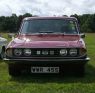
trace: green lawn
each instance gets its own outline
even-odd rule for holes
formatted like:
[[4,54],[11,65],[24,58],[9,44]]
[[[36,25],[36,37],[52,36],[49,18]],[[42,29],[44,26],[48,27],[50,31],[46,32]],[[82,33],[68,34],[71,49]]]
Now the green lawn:
[[[0,93],[95,93],[95,60],[94,62],[95,58],[95,34],[86,34],[86,38],[85,39],[88,50],[88,55],[90,56],[91,60],[86,66],[86,73],[85,77],[82,78],[70,76],[61,77],[57,77],[53,76],[54,77],[48,76],[43,77],[45,76],[40,77],[42,76],[34,77],[34,76],[32,77],[31,75],[27,75],[19,77],[13,78],[10,76],[8,74],[7,64],[6,64],[2,61],[0,61]],[[3,35],[6,37],[7,37],[7,35]]]

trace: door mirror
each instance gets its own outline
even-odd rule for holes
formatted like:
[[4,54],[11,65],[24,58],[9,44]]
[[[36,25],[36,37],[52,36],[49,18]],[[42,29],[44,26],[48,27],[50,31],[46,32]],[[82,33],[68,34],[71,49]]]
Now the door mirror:
[[83,33],[81,33],[80,36],[81,38],[85,38],[85,34]]

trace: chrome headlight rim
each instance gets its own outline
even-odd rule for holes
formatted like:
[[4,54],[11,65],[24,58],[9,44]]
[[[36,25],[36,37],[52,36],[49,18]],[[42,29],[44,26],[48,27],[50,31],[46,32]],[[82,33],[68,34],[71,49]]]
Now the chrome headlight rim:
[[30,56],[32,53],[31,49],[27,48],[25,50],[24,48],[24,52],[23,50],[25,56]]
[[71,48],[69,51],[69,55],[74,57],[75,56],[79,55],[78,54],[78,50],[75,48]]
[[21,56],[22,54],[22,49],[18,48],[17,48],[13,50],[14,54],[14,56]]
[[63,48],[65,49],[61,49],[60,51],[60,55],[63,56],[67,56],[68,52],[67,49]]

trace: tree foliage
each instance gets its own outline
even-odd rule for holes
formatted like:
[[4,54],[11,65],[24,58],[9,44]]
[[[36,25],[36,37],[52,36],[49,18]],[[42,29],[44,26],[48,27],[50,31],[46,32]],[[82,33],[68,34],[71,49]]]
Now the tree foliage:
[[[17,16],[16,14],[12,14],[12,16],[6,16],[8,17],[2,16],[0,18],[0,31],[9,32],[14,32],[18,31],[19,28],[21,23],[22,19],[26,17],[32,17],[32,14],[28,13],[25,13],[27,14]],[[74,14],[76,15],[71,15],[71,17],[76,17],[80,25],[80,28],[81,32],[95,32],[95,14],[86,14],[80,15]]]
[[86,14],[80,15],[74,14],[76,15],[71,15],[72,17],[76,17],[77,18],[80,25],[80,28],[81,32],[95,32],[95,14]]
[[26,13],[27,14],[17,16],[16,14],[12,14],[12,16],[4,17],[6,16],[1,16],[0,19],[0,31],[7,32],[14,32],[18,31],[19,28],[21,23],[22,19],[26,17],[32,17],[32,14]]

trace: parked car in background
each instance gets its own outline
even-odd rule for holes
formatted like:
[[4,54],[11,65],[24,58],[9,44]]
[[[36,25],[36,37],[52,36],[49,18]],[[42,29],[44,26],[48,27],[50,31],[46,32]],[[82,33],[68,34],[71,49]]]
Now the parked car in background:
[[15,36],[15,33],[9,33],[8,36],[8,38],[11,38]]
[[66,73],[70,71],[73,73],[75,72],[77,74],[83,76],[84,74],[85,69],[85,65],[89,59],[87,56],[87,51],[83,37],[85,37],[85,35],[84,34],[80,34],[78,23],[76,18],[70,17],[28,17],[23,20],[21,27],[17,36],[10,42],[5,50],[6,59],[5,57],[4,59],[8,65],[9,73],[10,75],[15,76],[20,75],[22,71],[26,72],[39,74],[37,73],[44,73],[57,74],[62,73],[62,74]]
[[0,37],[0,58],[2,59],[4,55],[3,52],[4,54],[5,48],[6,47],[8,42],[7,43],[7,39],[2,37],[1,35]]

